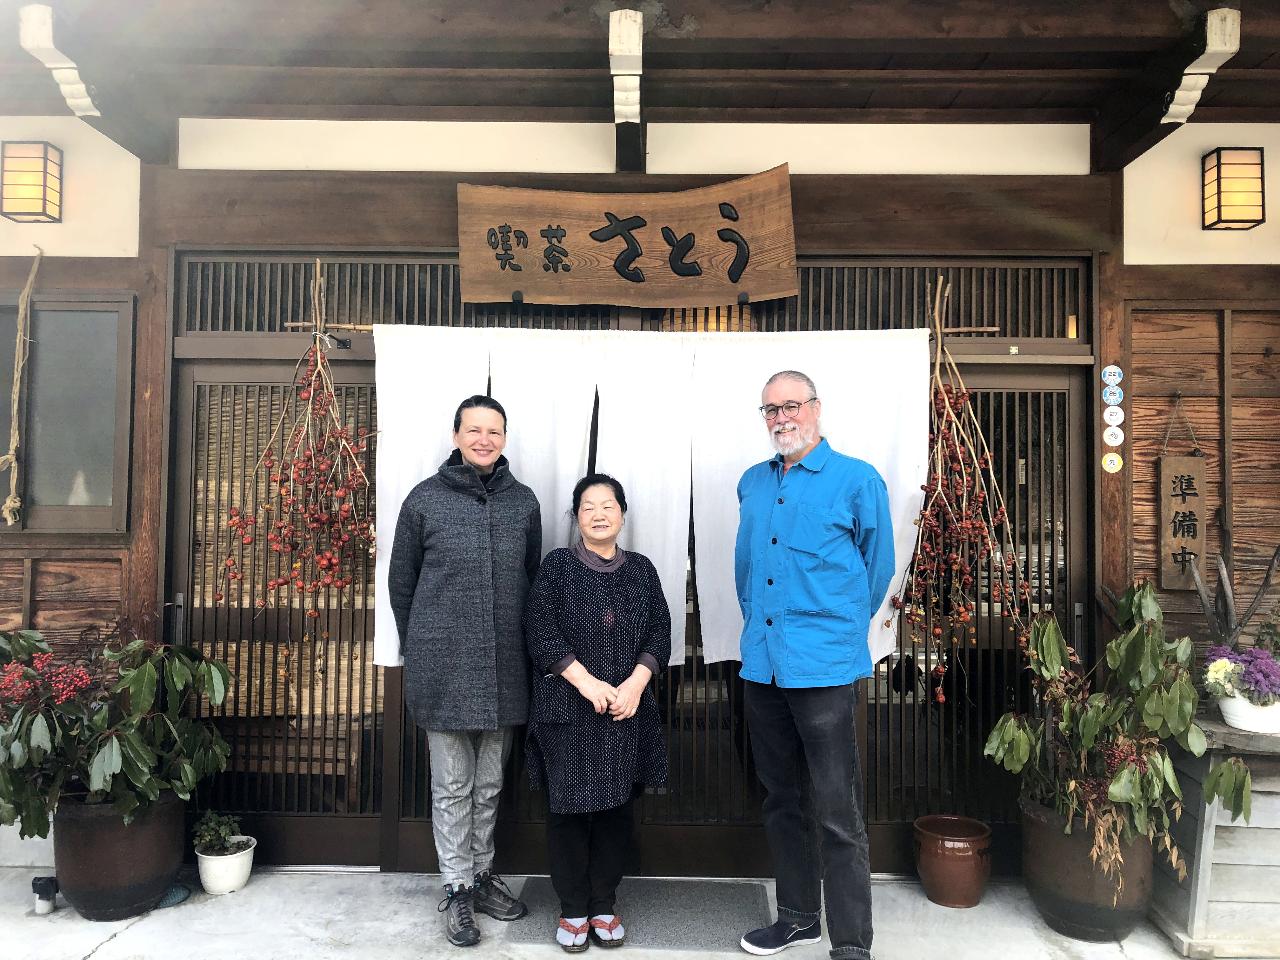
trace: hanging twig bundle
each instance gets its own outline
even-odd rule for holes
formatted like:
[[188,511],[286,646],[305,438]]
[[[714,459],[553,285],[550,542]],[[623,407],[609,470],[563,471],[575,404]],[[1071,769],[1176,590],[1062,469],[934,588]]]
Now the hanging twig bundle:
[[1009,621],[1023,644],[1029,627],[1029,583],[1023,575],[989,448],[958,367],[946,347],[943,323],[949,297],[949,285],[938,281],[930,311],[936,349],[932,366],[928,473],[923,507],[916,522],[918,529],[915,548],[900,590],[892,599],[916,643],[931,643],[940,651],[944,642],[954,643],[975,636],[984,567],[991,610]]
[[[223,561],[226,592],[245,579],[242,558],[264,532],[269,551],[285,560],[267,580],[255,606],[270,606],[273,597],[302,596],[309,618],[319,617],[316,599],[330,589],[341,592],[353,584],[355,558],[372,547],[374,533],[370,517],[360,504],[368,499],[358,494],[370,485],[365,463],[369,440],[366,428],[355,430],[343,420],[327,356],[332,339],[326,331],[323,275],[317,262],[310,293],[314,322],[313,343],[295,367],[291,390],[271,437],[254,468],[254,489],[258,489],[266,473],[268,501],[256,511],[231,506],[226,523],[232,532],[232,545]],[[225,593],[219,592],[214,600],[223,601]]]

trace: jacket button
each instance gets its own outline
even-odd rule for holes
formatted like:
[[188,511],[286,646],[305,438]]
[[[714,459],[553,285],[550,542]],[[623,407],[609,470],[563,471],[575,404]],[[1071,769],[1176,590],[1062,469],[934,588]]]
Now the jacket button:
[[776,502],[780,505],[784,503],[784,498],[779,497]]
[[487,503],[486,497],[482,496],[477,496],[477,502],[482,505]]
[[767,618],[769,619],[766,619],[766,624],[767,626],[771,626],[773,625],[773,621],[771,618]]
[[771,544],[775,544],[775,546],[778,542],[778,541],[776,537],[775,537],[771,539]]
[[767,581],[767,585],[772,585],[774,584],[774,580],[772,579],[768,579]]

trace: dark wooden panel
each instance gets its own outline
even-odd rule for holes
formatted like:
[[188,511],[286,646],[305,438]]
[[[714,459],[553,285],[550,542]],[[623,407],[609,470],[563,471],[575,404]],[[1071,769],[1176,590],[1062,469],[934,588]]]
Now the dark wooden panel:
[[1220,351],[1219,314],[1215,311],[1134,311],[1132,318],[1133,347],[1139,354],[1137,362],[1141,362],[1141,357],[1153,353],[1167,353],[1205,355],[1217,355]]
[[[38,277],[39,291],[134,291],[139,278],[138,264],[136,260],[117,258],[65,258],[47,257],[42,260]],[[0,290],[18,292],[23,286],[30,271],[31,261],[28,257],[0,257]]]
[[[1128,465],[1132,470],[1133,485],[1135,489],[1145,485],[1153,489],[1156,482],[1156,459],[1160,454],[1161,443],[1159,439],[1138,440],[1133,444],[1131,460]],[[1206,443],[1202,448],[1206,462],[1206,475],[1213,484],[1221,475],[1221,465],[1220,452],[1216,443]],[[1180,439],[1171,443],[1171,448],[1184,453],[1190,445]]]
[[1251,528],[1259,526],[1280,526],[1280,497],[1274,484],[1242,483],[1237,481],[1234,487],[1233,515],[1235,524],[1242,534],[1246,534]]
[[[1105,177],[791,176],[797,250],[806,253],[885,253],[916,252],[971,254],[978,250],[1060,252],[1110,248],[1111,185]],[[157,242],[216,247],[222,245],[316,245],[338,250],[368,246],[395,249],[451,249],[457,246],[457,182],[574,190],[585,184],[581,176],[399,173],[279,172],[194,171],[155,168]],[[722,182],[729,177],[610,175],[589,178],[591,188],[600,192],[641,192],[682,189]]]
[[81,640],[81,634],[87,629],[93,627],[107,627],[122,612],[119,604],[92,605],[36,606],[33,611],[33,628],[40,631],[50,643],[60,647],[87,650],[96,646],[93,642]]
[[[581,11],[558,0],[530,0],[520,6],[518,25],[489,5],[460,0],[433,3],[429,17],[408,0],[355,5],[339,0],[281,0],[265,18],[255,0],[235,0],[222,4],[214,18],[202,0],[101,0],[77,5],[74,37],[82,43],[95,42],[111,54],[127,38],[145,36],[151,45],[169,49],[168,57],[223,49],[252,51],[250,62],[290,62],[306,56],[317,59],[342,57],[371,65],[408,62],[426,52],[485,51],[510,54],[590,51],[603,60],[608,9]],[[786,49],[820,51],[873,50],[881,53],[954,48],[965,50],[1156,50],[1179,38],[1187,28],[1181,10],[1140,0],[1085,0],[1068,8],[1052,0],[1036,0],[1011,6],[996,0],[980,0],[946,9],[944,16],[933,0],[906,0],[891,4],[866,2],[806,5],[798,16],[782,16],[770,7],[691,0],[659,9],[646,40],[646,55],[686,52],[708,58],[718,55]],[[1276,36],[1277,26],[1260,17],[1254,43]]]
[[0,559],[0,613],[16,609],[20,614],[23,601],[24,563],[21,559]]
[[33,599],[46,607],[67,603],[80,604],[118,603],[122,594],[122,568],[119,559],[101,560],[85,560],[47,559],[34,562]]
[[[1169,425],[1169,418],[1174,408],[1174,399],[1168,396],[1152,398],[1138,396],[1132,401],[1129,418],[1124,425],[1127,434],[1131,435],[1135,440],[1151,440],[1162,441]],[[1200,397],[1183,398],[1180,417],[1173,427],[1172,436],[1182,442],[1188,437],[1186,422],[1190,424],[1202,446],[1216,441],[1220,434],[1220,403],[1216,398]],[[1180,447],[1179,452],[1190,447]]]
[[1235,350],[1232,355],[1231,372],[1236,393],[1242,395],[1280,397],[1280,353],[1242,353]]
[[1274,265],[1210,265],[1181,264],[1177,265],[1126,265],[1119,278],[1118,293],[1126,300],[1178,301],[1210,300],[1216,303],[1231,301],[1255,301],[1280,299],[1280,272]]
[[1233,439],[1237,442],[1241,440],[1274,440],[1280,436],[1280,404],[1269,398],[1237,398],[1234,402],[1232,408]]
[[1178,352],[1159,354],[1144,351],[1135,356],[1132,383],[1125,385],[1133,397],[1169,397],[1180,391],[1184,397],[1200,396],[1215,397],[1220,395],[1219,357],[1189,351],[1185,354]]
[[15,608],[7,606],[0,608],[0,631],[11,631],[21,629],[24,627],[22,612],[21,607]]
[[1236,353],[1258,353],[1266,351],[1280,352],[1280,311],[1247,311],[1239,310],[1232,313],[1232,347]]
[[1280,484],[1280,456],[1274,438],[1253,438],[1241,440],[1238,436],[1233,441],[1232,468],[1236,477],[1257,484]]

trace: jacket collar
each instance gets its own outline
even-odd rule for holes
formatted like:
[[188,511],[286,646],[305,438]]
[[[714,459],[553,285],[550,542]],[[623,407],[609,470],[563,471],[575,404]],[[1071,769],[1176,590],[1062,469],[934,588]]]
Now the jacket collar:
[[[832,450],[825,438],[820,438],[818,444],[800,461],[795,465],[804,467],[812,472],[817,472],[821,470],[831,456]],[[782,454],[777,454],[770,462],[777,471],[782,468],[784,459]]]
[[478,473],[474,467],[464,461],[459,450],[455,448],[439,469],[440,479],[450,488],[474,495],[481,495],[502,491],[514,484],[515,480],[510,472],[509,463],[505,455],[498,458],[488,481]]

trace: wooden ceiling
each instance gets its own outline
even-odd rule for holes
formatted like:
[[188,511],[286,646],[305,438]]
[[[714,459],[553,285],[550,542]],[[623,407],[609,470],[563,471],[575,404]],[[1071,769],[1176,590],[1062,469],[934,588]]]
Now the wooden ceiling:
[[[282,117],[611,121],[613,101],[607,54],[608,13],[616,7],[635,6],[645,13],[643,116],[649,122],[729,121],[792,122],[1087,122],[1113,130],[1145,104],[1147,112],[1182,69],[1176,62],[1207,8],[1223,4],[1197,0],[709,0],[435,0],[54,0],[56,46],[76,60],[104,117],[94,124],[153,163],[171,157],[177,117]],[[1210,81],[1192,121],[1280,122],[1280,0],[1242,0],[1242,49]],[[47,70],[17,46],[16,15],[0,33],[0,115],[68,113]]]

